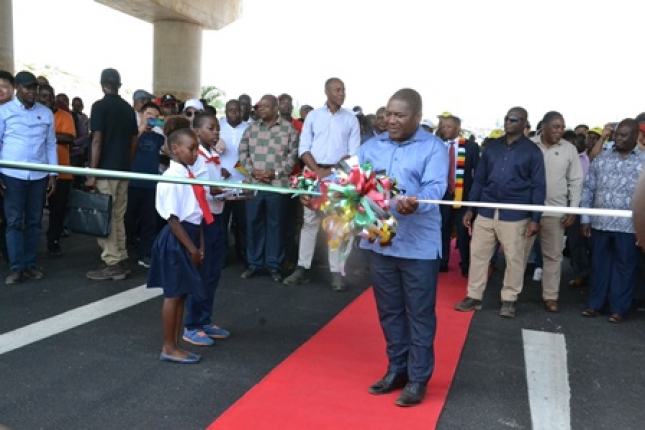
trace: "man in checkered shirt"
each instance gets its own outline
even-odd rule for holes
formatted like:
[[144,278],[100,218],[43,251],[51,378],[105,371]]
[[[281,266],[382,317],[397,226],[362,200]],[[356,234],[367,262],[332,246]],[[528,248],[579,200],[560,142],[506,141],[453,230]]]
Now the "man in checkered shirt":
[[[288,187],[288,176],[294,167],[298,157],[299,134],[292,124],[278,116],[278,103],[275,96],[265,95],[257,105],[259,120],[251,124],[244,133],[239,146],[239,159],[242,166],[249,174],[249,178],[253,183],[284,187]],[[259,190],[254,198],[247,202],[246,210],[247,230],[247,252],[248,268],[241,275],[241,279],[248,279],[257,275],[265,266],[269,269],[273,281],[282,282],[281,269],[284,257],[283,225],[284,221],[285,199],[291,196]]]

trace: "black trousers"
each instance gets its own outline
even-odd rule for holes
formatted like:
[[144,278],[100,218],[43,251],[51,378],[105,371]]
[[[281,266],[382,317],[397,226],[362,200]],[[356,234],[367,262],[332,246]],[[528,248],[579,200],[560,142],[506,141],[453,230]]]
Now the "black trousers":
[[386,341],[386,351],[389,362],[388,371],[399,373],[407,373],[409,381],[427,384],[433,372],[435,360],[433,345],[437,326],[435,307],[440,260],[436,259],[431,260],[417,259],[405,259],[386,256],[370,251],[370,273],[380,322]]
[[[470,242],[471,238],[468,230],[463,224],[463,218],[466,210],[463,206],[457,209],[449,205],[441,205],[440,210],[442,218],[442,251],[441,266],[448,266],[450,255],[450,247],[453,229],[456,225],[457,239],[457,246],[461,257],[460,265],[461,269],[467,272],[469,268],[470,258]],[[452,200],[454,197],[446,195],[443,200]]]
[[125,220],[126,236],[128,241],[139,235],[139,260],[146,257],[151,258],[151,249],[158,232],[159,220],[159,216],[156,211],[155,204],[155,198],[156,190],[153,188],[129,187],[128,192],[128,199]]
[[72,180],[61,179],[57,181],[55,192],[48,198],[49,216],[49,226],[46,234],[48,243],[60,240],[62,233],[67,212],[67,204],[72,183]]
[[[243,262],[246,267],[247,263],[246,245],[247,241],[246,214],[246,201],[241,201],[226,201],[221,216],[223,220],[224,242],[225,245],[224,250],[225,254],[229,248],[229,223],[234,235],[236,253],[239,260]],[[222,264],[224,265],[227,259],[223,257]]]

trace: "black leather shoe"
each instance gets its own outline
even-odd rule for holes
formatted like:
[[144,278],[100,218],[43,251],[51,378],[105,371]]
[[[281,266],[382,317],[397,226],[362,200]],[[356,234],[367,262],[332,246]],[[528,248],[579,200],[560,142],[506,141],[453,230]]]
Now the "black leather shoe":
[[369,387],[369,392],[376,395],[389,393],[396,389],[399,389],[405,387],[408,381],[407,374],[403,373],[388,372],[383,378],[375,383]]
[[415,382],[409,382],[399,396],[396,401],[396,406],[406,407],[413,406],[419,404],[424,398],[426,394],[426,384]]

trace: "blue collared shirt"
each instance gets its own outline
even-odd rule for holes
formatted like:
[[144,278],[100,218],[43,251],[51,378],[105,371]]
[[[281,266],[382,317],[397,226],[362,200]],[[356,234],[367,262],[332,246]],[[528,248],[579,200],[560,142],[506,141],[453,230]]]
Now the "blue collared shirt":
[[[58,164],[56,144],[56,139],[54,117],[50,109],[38,103],[28,109],[15,97],[0,107],[0,160],[54,165]],[[46,177],[50,173],[6,168],[0,168],[0,173],[22,180],[37,180]]]
[[[475,202],[514,204],[525,204],[544,205],[546,197],[546,181],[544,159],[541,151],[536,144],[523,136],[508,146],[505,136],[490,142],[482,152],[468,200]],[[529,212],[513,210],[499,210],[499,220],[506,221],[517,221],[529,218],[536,222],[540,221],[542,212]],[[478,214],[488,218],[494,218],[495,209],[489,208],[477,208]]]
[[[612,148],[602,152],[591,163],[583,188],[581,207],[622,210],[632,210],[632,200],[641,171],[645,162],[645,152],[637,149],[633,150],[627,157],[623,158],[621,154]],[[631,218],[618,217],[581,215],[581,224],[587,224],[591,223],[591,227],[598,230],[628,233],[634,233],[634,226]]]
[[[403,143],[398,143],[391,140],[386,132],[369,140],[360,147],[359,158],[361,163],[371,162],[375,171],[383,171],[397,181],[399,189],[407,195],[415,196],[419,199],[441,200],[447,188],[448,156],[444,143],[438,138],[420,127],[411,139]],[[396,210],[396,204],[392,203],[391,211],[398,222],[398,231],[391,246],[384,247],[376,242],[371,244],[365,239],[361,240],[361,248],[368,249],[386,256],[410,259],[436,259],[441,257],[441,215],[438,205],[421,203],[416,211],[409,215],[401,215]]]
[[300,137],[298,156],[300,157],[308,151],[312,156],[317,164],[334,165],[347,155],[352,156],[356,155],[361,144],[360,128],[357,118],[348,109],[340,108],[334,115],[329,109],[327,105],[310,112],[306,117]]

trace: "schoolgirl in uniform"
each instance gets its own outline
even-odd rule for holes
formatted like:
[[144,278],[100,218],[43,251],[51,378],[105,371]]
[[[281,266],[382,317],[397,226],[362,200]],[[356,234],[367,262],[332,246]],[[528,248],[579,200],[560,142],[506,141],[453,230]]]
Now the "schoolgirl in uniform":
[[[186,304],[186,315],[184,323],[185,328],[183,338],[187,342],[200,346],[210,346],[214,344],[213,339],[226,339],[231,334],[226,330],[214,324],[212,318],[214,297],[219,281],[224,255],[224,228],[221,215],[225,202],[215,199],[216,195],[224,193],[223,189],[215,187],[205,187],[210,211],[216,221],[209,225],[203,225],[204,237],[204,259],[200,272],[206,293],[204,301],[193,295],[188,296]],[[196,133],[200,144],[198,157],[193,167],[196,177],[218,181],[222,179],[219,158],[216,148],[219,138],[219,121],[212,113],[198,113],[193,120],[193,129]]]
[[[207,207],[204,187],[160,182],[157,187],[156,198],[156,208],[161,217],[167,220],[167,224],[158,235],[153,246],[151,262],[147,284],[149,288],[163,287],[164,301],[162,311],[164,339],[160,360],[185,364],[198,363],[202,357],[180,348],[178,341],[183,318],[185,300],[188,295],[201,299],[205,299],[205,290],[199,271],[204,259],[204,241],[202,225],[203,219],[212,220],[212,216]],[[172,158],[168,169],[164,172],[163,176],[194,177],[191,168],[197,159],[199,146],[196,134],[189,128],[180,128],[174,131],[168,130],[167,146]]]

